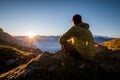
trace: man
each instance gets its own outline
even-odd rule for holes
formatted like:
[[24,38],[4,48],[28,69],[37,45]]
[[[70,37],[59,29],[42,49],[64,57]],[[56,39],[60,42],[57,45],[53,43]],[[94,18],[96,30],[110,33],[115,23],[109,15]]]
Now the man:
[[78,59],[90,60],[94,60],[95,55],[94,42],[93,36],[89,29],[89,25],[87,23],[83,23],[82,20],[81,16],[79,14],[75,14],[77,15],[74,15],[72,19],[72,23],[73,25],[71,29],[70,29],[64,34],[60,37],[59,42],[61,45],[62,50],[66,52],[64,53],[70,53],[68,54]]

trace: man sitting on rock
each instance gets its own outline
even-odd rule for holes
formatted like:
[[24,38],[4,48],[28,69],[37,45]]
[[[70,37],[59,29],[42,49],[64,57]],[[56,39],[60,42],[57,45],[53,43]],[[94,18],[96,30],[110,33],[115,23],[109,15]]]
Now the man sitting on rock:
[[73,16],[72,19],[72,24],[73,26],[64,34],[60,37],[59,42],[61,45],[61,49],[71,56],[77,59],[82,60],[80,59],[89,60],[94,60],[95,55],[94,42],[93,36],[89,29],[89,25],[87,23],[83,23],[82,21],[82,17],[78,14],[77,14]]

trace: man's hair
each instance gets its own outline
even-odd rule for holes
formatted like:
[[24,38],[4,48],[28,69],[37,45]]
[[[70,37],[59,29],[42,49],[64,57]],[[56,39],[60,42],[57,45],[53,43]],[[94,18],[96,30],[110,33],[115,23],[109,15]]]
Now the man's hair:
[[82,17],[78,14],[77,14],[73,16],[72,19],[75,25],[79,24],[78,23],[82,22]]

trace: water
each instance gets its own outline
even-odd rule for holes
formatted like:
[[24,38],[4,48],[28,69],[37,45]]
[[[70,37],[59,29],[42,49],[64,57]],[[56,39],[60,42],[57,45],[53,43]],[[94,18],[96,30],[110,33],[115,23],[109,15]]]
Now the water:
[[37,47],[41,49],[42,51],[55,52],[60,50],[60,46],[58,42],[44,42],[38,41],[37,43]]

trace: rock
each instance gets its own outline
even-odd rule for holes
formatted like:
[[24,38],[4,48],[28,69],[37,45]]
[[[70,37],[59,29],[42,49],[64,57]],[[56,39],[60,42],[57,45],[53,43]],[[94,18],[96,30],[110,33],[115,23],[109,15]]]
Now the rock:
[[11,59],[6,62],[7,65],[9,65],[13,64],[18,61],[18,57],[17,59]]
[[[96,61],[97,62],[91,61],[78,60],[70,56],[65,55],[64,53],[65,52],[59,51],[54,54],[49,54],[49,52],[46,52],[41,54],[35,58],[34,58],[27,63],[23,65],[21,65],[17,67],[16,68],[11,70],[4,74],[0,75],[0,79],[7,80],[7,79],[12,80],[119,80],[120,78],[120,67],[119,61],[116,60],[118,59],[114,59],[111,56],[111,54],[105,52],[105,54],[109,54],[110,56],[109,56],[104,55],[104,51],[102,51],[102,53],[97,54],[100,55],[104,56],[102,61],[98,55]],[[114,51],[112,55],[113,55],[115,53]]]
[[108,48],[99,44],[96,43],[94,44],[96,53],[99,53],[103,51],[108,51]]
[[2,28],[0,28],[0,33],[3,33],[4,32]]
[[38,55],[34,54],[31,54],[27,52],[21,51],[13,47],[8,46],[0,45],[0,74],[4,72],[10,71],[9,70],[14,68],[24,63],[25,63],[36,56]]

